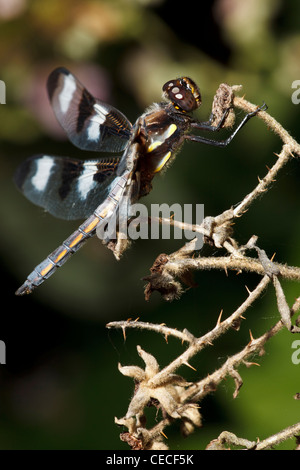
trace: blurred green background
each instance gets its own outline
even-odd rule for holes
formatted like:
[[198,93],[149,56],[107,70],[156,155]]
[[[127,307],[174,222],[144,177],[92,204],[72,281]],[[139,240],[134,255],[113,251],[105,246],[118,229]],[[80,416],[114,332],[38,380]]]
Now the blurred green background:
[[[295,0],[221,0],[180,4],[170,0],[0,0],[0,79],[6,83],[6,104],[0,107],[0,183],[1,310],[0,339],[6,343],[7,365],[0,365],[0,449],[129,449],[119,438],[120,429],[114,424],[114,417],[124,417],[133,391],[133,382],[118,372],[117,363],[143,365],[135,350],[137,344],[154,355],[163,367],[186,348],[172,337],[168,342],[153,333],[127,330],[126,343],[120,331],[106,331],[107,321],[135,318],[182,329],[187,328],[197,337],[215,326],[221,308],[227,317],[246,297],[245,283],[251,290],[259,280],[256,276],[217,272],[196,273],[197,288],[189,290],[180,300],[167,304],[155,293],[147,304],[143,297],[144,278],[159,252],[170,253],[181,246],[181,241],[137,240],[119,263],[95,237],[60,270],[30,296],[16,299],[14,292],[32,270],[77,227],[77,223],[57,220],[31,204],[17,191],[12,180],[15,169],[22,160],[37,152],[91,159],[91,154],[79,151],[69,143],[56,123],[46,95],[45,83],[48,75],[56,66],[64,65],[74,72],[93,94],[117,107],[133,122],[152,101],[159,101],[162,86],[167,80],[186,74],[199,83],[204,104],[196,116],[204,121],[208,118],[214,93],[220,83],[241,84],[248,100],[259,105],[266,102],[272,115],[299,141],[299,107],[291,102],[292,82],[300,78],[300,3]],[[262,366],[240,369],[244,384],[237,399],[233,400],[234,383],[230,378],[201,403],[203,426],[187,439],[181,438],[177,422],[166,431],[171,449],[202,449],[225,429],[247,439],[262,439],[300,420],[300,402],[292,398],[300,389],[300,366],[291,363],[292,343],[297,338],[284,330],[267,344],[265,356],[256,359]],[[142,203],[204,203],[206,215],[216,215],[240,201],[274,162],[282,143],[257,119],[252,119],[227,149],[220,149],[190,143],[186,144],[167,173],[155,179],[153,192]],[[300,265],[300,162],[295,158],[281,173],[271,192],[255,203],[235,227],[237,240],[243,244],[254,234],[259,236],[258,244],[271,256],[275,251],[277,261]],[[213,371],[248,342],[250,329],[256,338],[279,319],[273,292],[271,288],[248,312],[239,332],[232,331],[191,361],[196,370],[179,370],[189,380],[196,380]],[[284,283],[289,304],[299,295],[299,284]],[[289,441],[282,448],[292,448],[295,442]],[[148,420],[155,422],[154,411]],[[205,247],[204,254],[212,253]]]

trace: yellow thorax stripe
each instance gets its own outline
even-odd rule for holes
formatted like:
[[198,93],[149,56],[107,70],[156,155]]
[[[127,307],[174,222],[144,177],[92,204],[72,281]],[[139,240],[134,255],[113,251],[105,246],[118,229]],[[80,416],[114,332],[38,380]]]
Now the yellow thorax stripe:
[[162,135],[161,135],[159,140],[153,140],[153,142],[148,146],[147,151],[148,153],[151,152],[158,147],[164,143],[166,139],[170,137],[177,129],[177,127],[173,122]]
[[154,173],[159,172],[163,167],[169,159],[171,156],[171,152],[169,151],[162,159],[159,164],[154,171]]

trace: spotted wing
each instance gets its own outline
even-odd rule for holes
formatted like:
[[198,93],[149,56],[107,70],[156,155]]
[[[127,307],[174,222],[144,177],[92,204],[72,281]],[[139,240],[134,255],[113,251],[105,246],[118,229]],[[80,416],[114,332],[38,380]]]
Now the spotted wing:
[[120,158],[112,158],[105,160],[90,160],[84,161],[63,157],[45,155],[41,154],[29,158],[22,163],[18,168],[15,174],[15,182],[17,186],[26,197],[33,203],[46,209],[48,212],[57,217],[70,220],[84,218],[90,216],[99,205],[107,196],[110,190],[110,186],[115,177],[115,174]]
[[74,75],[70,73],[66,68],[61,67],[54,70],[50,75],[47,82],[48,95],[55,114],[59,122],[66,132],[71,142],[80,149],[92,151],[118,152],[124,149],[129,139],[132,126],[128,119],[119,111],[115,108],[93,97],[83,86]]

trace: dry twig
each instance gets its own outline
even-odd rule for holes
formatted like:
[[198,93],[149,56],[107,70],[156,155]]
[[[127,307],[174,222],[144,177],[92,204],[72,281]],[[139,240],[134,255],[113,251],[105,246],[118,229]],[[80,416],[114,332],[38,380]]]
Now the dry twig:
[[[162,335],[167,339],[172,336],[188,344],[187,349],[160,371],[158,363],[152,354],[147,353],[138,345],[138,352],[146,364],[144,370],[136,366],[119,366],[120,373],[134,378],[135,384],[135,392],[125,417],[115,421],[119,424],[127,427],[128,431],[121,436],[132,448],[147,449],[168,448],[164,438],[164,429],[176,419],[181,419],[183,435],[187,435],[202,423],[197,403],[214,390],[229,375],[235,382],[234,399],[238,394],[243,382],[239,371],[240,365],[260,365],[250,359],[255,355],[259,358],[263,353],[266,342],[285,327],[294,334],[300,332],[299,318],[292,324],[292,317],[300,308],[300,297],[289,308],[280,279],[300,281],[300,268],[277,263],[268,257],[264,250],[257,246],[257,237],[253,234],[246,245],[240,245],[234,237],[233,222],[245,213],[257,199],[271,188],[279,172],[294,155],[300,155],[300,146],[275,119],[265,111],[259,111],[258,116],[281,138],[283,145],[274,164],[249,194],[245,196],[239,204],[214,217],[206,217],[200,226],[191,226],[194,231],[203,235],[205,242],[227,251],[227,255],[206,257],[195,255],[197,237],[170,255],[162,254],[157,257],[151,269],[151,273],[146,279],[148,283],[145,289],[145,294],[147,301],[154,290],[158,291],[168,301],[181,296],[184,291],[184,284],[190,284],[189,273],[194,270],[222,269],[226,272],[231,269],[240,272],[254,272],[261,278],[257,285],[244,301],[231,315],[224,319],[220,315],[214,328],[199,338],[185,329],[182,332],[164,325],[156,325],[138,321],[112,322],[107,325],[108,328],[122,328],[124,335],[127,328],[147,329]],[[279,313],[281,318],[274,326],[258,338],[254,339],[251,333],[248,344],[240,351],[228,358],[220,368],[206,377],[192,383],[188,383],[175,373],[182,366],[190,366],[189,361],[224,334],[231,328],[238,330],[244,315],[270,284],[273,284]],[[223,449],[227,445],[240,446],[246,449],[266,449],[300,433],[300,424],[298,423],[260,442],[254,442],[239,438],[226,431],[208,445],[207,449]],[[233,100],[233,105],[248,113],[254,111],[258,108],[241,97],[234,97],[228,86],[221,85],[214,101],[214,107],[221,106],[219,116],[223,113],[222,106]],[[153,406],[162,411],[162,420],[148,431],[144,412],[145,406]],[[170,223],[190,230],[190,226],[174,221]],[[231,112],[229,126],[234,117]]]

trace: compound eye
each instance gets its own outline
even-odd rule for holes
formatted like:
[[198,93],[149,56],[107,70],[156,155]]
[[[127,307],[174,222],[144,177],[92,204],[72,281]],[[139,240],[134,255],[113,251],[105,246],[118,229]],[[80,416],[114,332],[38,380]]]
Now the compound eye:
[[195,84],[190,79],[182,78],[183,79],[172,80],[166,83],[163,87],[163,92],[164,96],[172,102],[175,107],[180,109],[184,111],[190,112],[196,109],[200,105],[201,101],[200,94],[198,88],[193,86]]
[[179,80],[172,80],[168,82],[163,86],[163,91],[165,95],[166,99],[167,98],[174,103],[179,105],[181,108],[180,103],[183,99],[184,100],[185,95],[185,91],[182,85]]
[[174,99],[180,101],[184,98],[184,91],[182,86],[173,86],[170,90],[170,94],[173,98]]

